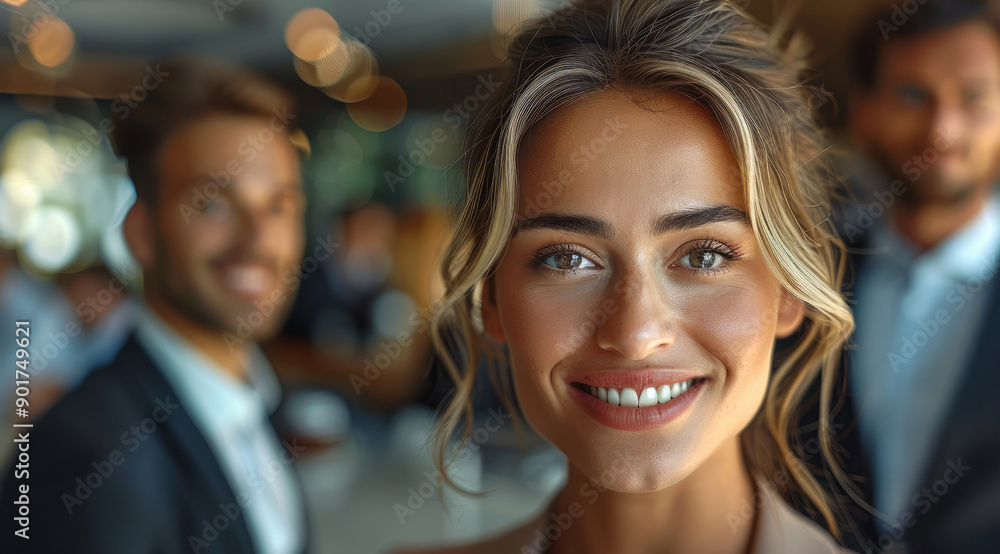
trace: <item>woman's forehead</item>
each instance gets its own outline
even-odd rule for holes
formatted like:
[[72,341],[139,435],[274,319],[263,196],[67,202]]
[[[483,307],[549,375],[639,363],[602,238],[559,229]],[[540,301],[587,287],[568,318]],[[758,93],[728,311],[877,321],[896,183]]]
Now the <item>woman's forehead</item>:
[[639,105],[632,98],[610,89],[554,112],[538,125],[521,145],[518,161],[518,174],[522,207],[545,203],[565,209],[599,203],[608,207],[639,208],[655,205],[660,209],[683,209],[695,204],[726,204],[742,207],[743,197],[736,161],[721,128],[703,108],[685,97],[675,94],[665,94],[655,99],[655,105]]

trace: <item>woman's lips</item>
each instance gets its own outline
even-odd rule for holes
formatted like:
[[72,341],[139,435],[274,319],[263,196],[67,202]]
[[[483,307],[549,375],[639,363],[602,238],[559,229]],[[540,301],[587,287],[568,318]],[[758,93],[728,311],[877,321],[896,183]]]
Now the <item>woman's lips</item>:
[[704,373],[698,373],[689,370],[675,369],[642,369],[640,370],[623,370],[592,372],[576,376],[570,376],[569,381],[597,387],[614,388],[620,390],[630,388],[636,391],[640,391],[650,387],[657,388],[664,384],[668,385],[705,377]]
[[599,387],[592,391],[592,386],[574,382],[569,388],[570,395],[588,414],[600,423],[616,429],[635,431],[652,429],[666,424],[678,417],[696,400],[708,379],[704,378],[695,378],[684,381],[663,384],[658,387],[646,387],[638,390],[631,388]]

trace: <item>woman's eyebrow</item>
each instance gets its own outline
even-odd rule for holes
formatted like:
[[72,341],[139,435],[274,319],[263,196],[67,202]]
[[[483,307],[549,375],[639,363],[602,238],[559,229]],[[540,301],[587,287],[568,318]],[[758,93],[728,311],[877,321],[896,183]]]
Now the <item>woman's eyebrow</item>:
[[527,229],[547,229],[595,236],[608,241],[614,236],[610,225],[599,219],[589,216],[559,213],[545,213],[523,219],[515,226],[514,234]]
[[[664,215],[658,218],[653,226],[653,235],[659,235],[674,231],[683,230],[718,222],[737,222],[747,224],[748,220],[746,212],[736,207],[728,205],[712,205],[701,207],[691,208]],[[527,229],[546,229],[594,236],[606,240],[611,240],[614,235],[611,225],[600,219],[584,215],[560,213],[545,213],[523,219],[515,226],[514,234]]]
[[713,223],[728,222],[736,222],[748,224],[749,220],[745,211],[730,205],[712,205],[708,206],[688,209],[661,216],[654,225],[654,234],[658,235],[678,230],[688,229]]

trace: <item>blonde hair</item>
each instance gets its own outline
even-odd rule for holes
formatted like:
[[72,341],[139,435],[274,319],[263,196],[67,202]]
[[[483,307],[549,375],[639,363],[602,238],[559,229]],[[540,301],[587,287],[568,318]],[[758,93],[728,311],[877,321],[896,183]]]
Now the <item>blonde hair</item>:
[[843,247],[828,221],[834,179],[823,153],[825,138],[810,109],[806,88],[799,83],[800,64],[791,43],[782,49],[766,30],[730,2],[714,0],[623,0],[612,2],[582,0],[552,15],[525,24],[507,47],[511,72],[504,92],[470,128],[464,169],[468,188],[442,268],[447,291],[432,320],[432,340],[457,387],[439,422],[435,459],[442,470],[449,462],[449,441],[461,429],[460,445],[468,443],[473,424],[472,394],[478,356],[484,352],[492,362],[490,377],[511,413],[515,413],[501,353],[483,335],[480,309],[482,284],[500,262],[517,218],[518,194],[516,163],[519,144],[527,131],[553,111],[614,85],[642,91],[680,93],[710,112],[721,127],[737,160],[749,221],[767,267],[786,290],[806,306],[806,318],[786,356],[772,374],[762,410],[741,436],[749,467],[758,478],[790,474],[792,481],[777,480],[778,489],[789,501],[808,500],[838,538],[840,513],[808,466],[795,454],[793,433],[805,397],[818,376],[820,383],[820,445],[827,467],[857,502],[860,494],[841,469],[833,452],[829,422],[835,379],[843,346],[853,330],[853,318],[840,292],[845,266]]

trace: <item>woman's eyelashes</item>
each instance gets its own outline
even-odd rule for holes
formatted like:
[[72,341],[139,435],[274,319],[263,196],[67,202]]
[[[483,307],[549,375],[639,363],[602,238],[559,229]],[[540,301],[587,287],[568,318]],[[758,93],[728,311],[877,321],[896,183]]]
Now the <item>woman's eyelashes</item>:
[[[731,264],[741,257],[738,247],[710,238],[706,238],[688,242],[679,247],[674,262],[667,267],[676,268],[699,275],[709,275],[728,270]],[[561,243],[545,247],[532,254],[526,265],[530,268],[545,273],[558,276],[572,276],[580,271],[604,269],[596,260],[597,256],[590,251],[579,246],[567,243]]]
[[732,263],[739,259],[741,255],[738,247],[710,238],[706,238],[686,243],[678,250],[681,254],[677,261],[671,265],[702,274],[711,275],[723,271],[729,270]]
[[580,270],[586,270],[603,269],[592,260],[596,256],[579,246],[565,243],[548,246],[534,253],[529,261],[528,266],[533,269],[559,275],[571,275]]

